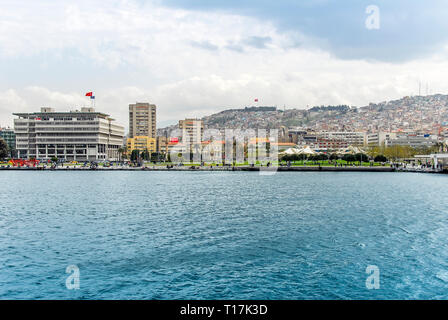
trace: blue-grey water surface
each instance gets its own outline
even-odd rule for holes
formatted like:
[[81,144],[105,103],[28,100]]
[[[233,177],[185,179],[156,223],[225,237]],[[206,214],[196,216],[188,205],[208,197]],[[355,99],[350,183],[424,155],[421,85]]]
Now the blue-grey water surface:
[[[406,173],[377,173],[281,172],[271,176],[261,176],[255,172],[76,172],[39,172],[1,171],[0,176],[0,299],[448,299],[448,175],[438,175]],[[80,290],[66,289],[67,265],[77,265],[80,271]],[[380,271],[380,289],[367,290],[366,285],[367,265],[377,265]]]

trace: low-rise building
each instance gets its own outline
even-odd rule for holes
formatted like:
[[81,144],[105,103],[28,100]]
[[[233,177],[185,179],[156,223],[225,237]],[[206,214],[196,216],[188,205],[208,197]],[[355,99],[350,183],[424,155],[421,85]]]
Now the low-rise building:
[[352,132],[348,131],[330,132],[321,131],[316,134],[317,137],[328,141],[330,140],[339,141],[343,141],[347,143],[349,145],[359,146],[363,146],[365,145],[366,137],[366,132]]
[[368,146],[385,146],[389,145],[391,140],[396,138],[396,133],[394,132],[383,132],[379,131],[381,132],[376,132],[367,134],[366,137],[365,145]]
[[16,143],[16,136],[14,130],[10,128],[0,128],[0,138],[4,140],[6,143],[8,147],[9,156],[11,157],[15,157]]
[[168,137],[164,136],[158,136],[156,139],[156,152],[158,152],[160,154],[165,154],[165,156],[168,152],[168,144],[170,141]]
[[127,139],[127,151],[129,155],[133,150],[145,151],[148,151],[150,154],[156,152],[156,139],[152,138],[148,136],[135,136],[135,137]]
[[298,146],[294,143],[290,142],[279,142],[275,143],[275,142],[271,144],[278,146],[277,147],[278,152],[282,152],[290,148],[295,148]]
[[391,139],[387,144],[387,146],[401,145],[402,146],[409,146],[413,148],[430,147],[436,145],[438,142],[438,136],[434,135],[426,134],[408,134],[404,133],[402,134],[397,134],[395,138]]
[[314,144],[309,145],[313,150],[321,152],[329,152],[338,150],[343,148],[347,148],[350,145],[348,141],[341,139],[330,139],[320,138],[319,136]]

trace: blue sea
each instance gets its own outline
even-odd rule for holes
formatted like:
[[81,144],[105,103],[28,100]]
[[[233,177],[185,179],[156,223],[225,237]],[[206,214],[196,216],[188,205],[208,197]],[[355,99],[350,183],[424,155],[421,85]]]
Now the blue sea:
[[[94,172],[48,172],[0,171],[0,299],[448,299],[448,175],[408,173],[308,172],[280,172],[272,176],[263,176],[255,172]],[[66,272],[70,264],[79,269],[79,289],[67,289],[66,282],[71,273]],[[377,266],[379,289],[367,289],[367,266]]]

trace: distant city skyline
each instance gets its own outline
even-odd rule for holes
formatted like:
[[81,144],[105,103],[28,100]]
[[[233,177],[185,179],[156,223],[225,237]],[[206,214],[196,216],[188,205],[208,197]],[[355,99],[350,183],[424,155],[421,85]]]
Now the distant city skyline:
[[276,105],[280,108],[304,108],[315,105],[335,105],[344,104],[358,106],[418,94],[420,85],[421,94],[448,93],[444,70],[448,69],[448,37],[444,32],[448,23],[443,15],[448,5],[441,0],[422,3],[399,1],[375,1],[381,13],[381,27],[377,30],[365,29],[366,9],[371,1],[316,1],[306,4],[296,4],[290,1],[279,1],[272,4],[262,1],[215,1],[197,1],[192,6],[180,1],[121,1],[110,3],[95,1],[47,1],[32,2],[3,0],[0,20],[0,127],[12,126],[13,112],[31,112],[45,105],[60,110],[91,105],[84,92],[95,91],[96,108],[111,115],[128,130],[128,105],[140,101],[157,104],[157,127],[175,124],[179,119],[201,117],[230,108],[237,108],[252,105],[257,97],[260,105]]

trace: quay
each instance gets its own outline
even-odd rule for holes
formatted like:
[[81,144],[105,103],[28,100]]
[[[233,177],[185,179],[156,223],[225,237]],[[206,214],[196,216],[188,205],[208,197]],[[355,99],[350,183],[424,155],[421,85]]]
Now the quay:
[[290,172],[373,172],[393,172],[398,170],[392,167],[362,167],[350,166],[344,167],[322,166],[293,166],[289,167],[285,166],[273,167],[261,167],[257,166],[253,167],[249,166],[197,166],[176,166],[172,167],[162,166],[132,167],[123,166],[121,167],[99,167],[95,168],[74,166],[54,167],[0,167],[0,171],[5,170],[28,171],[207,171],[211,172],[234,171],[243,171]]

